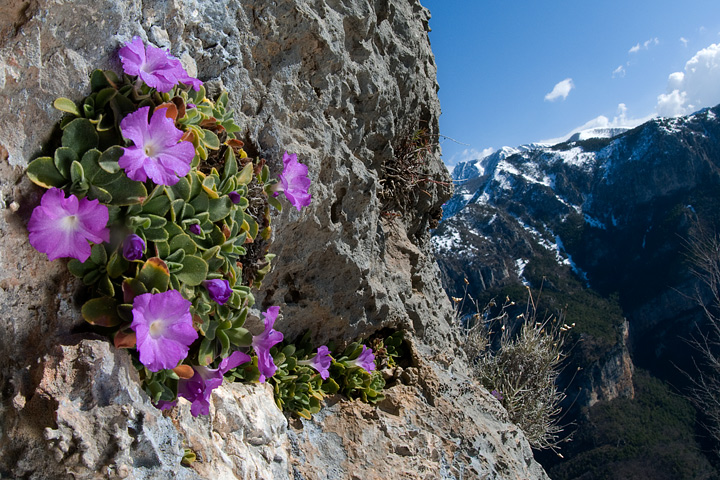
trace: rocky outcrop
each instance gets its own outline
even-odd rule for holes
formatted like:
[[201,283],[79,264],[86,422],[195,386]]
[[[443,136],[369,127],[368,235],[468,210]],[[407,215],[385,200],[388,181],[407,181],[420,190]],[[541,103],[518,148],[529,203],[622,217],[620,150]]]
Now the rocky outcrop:
[[[384,181],[397,166],[398,149],[420,129],[428,139],[438,134],[439,108],[435,67],[427,36],[429,13],[416,1],[324,0],[301,1],[177,0],[142,2],[34,0],[0,8],[0,208],[0,397],[0,476],[12,478],[322,478],[334,469],[352,479],[355,471],[387,478],[425,478],[439,472],[443,478],[468,478],[473,470],[490,478],[543,478],[543,471],[532,459],[527,442],[492,400],[475,385],[464,395],[454,395],[463,360],[438,361],[452,353],[451,310],[437,279],[437,269],[429,249],[429,227],[438,218],[448,178],[435,150],[430,151],[421,168],[421,183],[405,182],[397,193]],[[41,194],[22,174],[29,160],[40,154],[61,114],[50,106],[58,95],[78,100],[87,95],[89,74],[95,68],[121,69],[115,55],[120,44],[136,36],[168,49],[213,92],[227,89],[249,152],[264,156],[276,174],[285,149],[309,166],[313,204],[300,213],[288,207],[275,222],[275,269],[266,277],[264,290],[255,294],[260,306],[281,305],[283,316],[275,326],[290,337],[310,328],[316,340],[343,343],[388,327],[405,329],[415,350],[418,382],[436,382],[432,388],[399,384],[388,391],[388,403],[375,407],[339,401],[310,423],[288,425],[275,408],[271,393],[261,386],[229,385],[214,392],[210,417],[193,419],[186,404],[164,415],[153,408],[138,387],[127,355],[87,332],[77,309],[78,283],[67,274],[62,260],[50,263],[28,245],[25,225]],[[179,467],[184,448],[192,449],[198,459],[191,468]],[[314,444],[317,437],[334,448],[335,456]],[[374,451],[372,463],[360,455],[362,451]],[[402,192],[402,203],[387,201]],[[383,459],[384,447],[395,452]]]
[[580,392],[573,398],[577,405],[591,407],[599,402],[606,402],[618,398],[634,398],[633,376],[634,368],[629,349],[629,324],[626,320],[622,325],[620,331],[621,341],[607,352],[598,360],[587,367],[588,372],[578,376],[577,388]]

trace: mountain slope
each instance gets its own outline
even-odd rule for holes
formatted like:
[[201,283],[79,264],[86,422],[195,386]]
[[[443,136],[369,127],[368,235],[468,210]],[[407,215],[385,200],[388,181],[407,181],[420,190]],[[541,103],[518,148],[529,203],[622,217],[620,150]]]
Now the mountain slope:
[[[482,160],[455,166],[456,193],[444,208],[444,218],[432,238],[448,294],[461,298],[466,291],[481,303],[508,295],[520,304],[527,294],[526,287],[542,291],[541,310],[550,313],[564,312],[566,323],[576,323],[571,335],[575,345],[564,382],[572,408],[571,417],[586,421],[596,403],[611,405],[625,397],[631,404],[634,393],[633,364],[649,370],[651,374],[681,389],[688,382],[682,371],[694,372],[693,354],[687,340],[702,331],[705,317],[696,297],[708,298],[703,285],[693,274],[688,255],[688,241],[700,226],[710,232],[720,224],[720,105],[685,117],[654,120],[610,138],[586,138],[582,135],[558,145],[533,145],[517,149],[505,148]],[[569,449],[576,452],[594,448],[589,442]]]

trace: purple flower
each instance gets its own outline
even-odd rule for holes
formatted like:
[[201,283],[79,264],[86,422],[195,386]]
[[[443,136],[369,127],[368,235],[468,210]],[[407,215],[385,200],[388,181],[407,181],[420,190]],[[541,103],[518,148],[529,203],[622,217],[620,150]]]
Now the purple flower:
[[108,208],[97,200],[79,199],[71,193],[66,199],[64,191],[57,188],[51,188],[42,197],[41,204],[34,209],[28,224],[29,236],[29,242],[38,251],[46,254],[50,261],[62,257],[72,257],[84,262],[91,256],[91,248],[88,242],[99,243],[109,241],[109,230],[106,226],[109,218]]
[[289,202],[300,211],[302,206],[308,206],[311,201],[311,194],[307,193],[311,182],[307,176],[308,172],[308,167],[298,162],[296,154],[289,154],[285,152],[283,157],[284,169],[278,178],[281,186],[277,186],[274,195],[276,197],[280,191],[284,192]]
[[188,228],[190,232],[196,235],[200,235],[202,232],[201,228],[199,224],[193,224],[188,227]]
[[323,381],[329,377],[329,368],[332,363],[332,359],[328,347],[324,345],[318,348],[317,353],[312,359],[298,361],[298,364],[311,366],[319,372]]
[[146,246],[145,241],[139,236],[135,234],[129,234],[123,242],[123,257],[129,261],[132,261],[141,259],[145,250]]
[[235,191],[233,191],[228,194],[228,196],[234,205],[240,203],[241,199],[241,197],[239,193]]
[[368,372],[374,371],[376,368],[375,361],[375,357],[372,349],[367,347],[363,344],[363,349],[360,355],[356,359],[349,362],[349,365],[362,368]]
[[136,36],[118,51],[124,71],[129,75],[138,76],[149,86],[155,88],[161,92],[168,92],[179,82],[192,86],[197,92],[202,82],[195,78],[189,76],[178,59],[174,57],[164,50],[151,45],[145,46],[140,38]]
[[503,396],[498,390],[494,389],[490,394],[498,400],[503,400],[504,397]]
[[232,293],[232,290],[227,279],[212,279],[210,280],[206,280],[202,282],[205,287],[208,291],[211,299],[221,305],[224,305],[229,299]]
[[154,406],[162,411],[164,410],[168,410],[175,407],[177,403],[177,400],[173,401],[165,401],[161,400],[156,404],[154,404]]
[[133,320],[131,327],[136,333],[137,343],[136,347],[139,353],[140,362],[151,371],[156,372],[160,370],[173,368],[188,355],[189,345],[198,338],[198,333],[194,328],[190,310],[191,302],[183,298],[179,291],[173,290],[164,292],[155,294],[147,293],[135,297],[132,310]]
[[272,377],[277,369],[270,354],[270,349],[275,345],[283,340],[283,334],[273,329],[275,321],[279,312],[279,306],[273,306],[268,308],[264,315],[265,331],[259,335],[253,337],[252,344],[254,350],[258,357],[258,368],[260,372],[260,382],[264,383],[267,377]]
[[148,177],[157,184],[172,186],[190,171],[192,161],[195,154],[195,149],[192,143],[187,141],[179,141],[184,133],[175,127],[173,120],[165,116],[166,108],[158,109],[153,112],[152,117],[148,123],[149,107],[143,107],[123,118],[120,124],[123,136],[133,141],[134,145],[130,147],[123,147],[123,154],[119,160],[119,166],[125,170],[128,177],[136,181],[145,181]]
[[180,379],[178,385],[178,396],[186,399],[192,402],[191,409],[192,416],[205,415],[209,415],[209,401],[212,390],[213,390],[222,384],[224,375],[227,371],[251,360],[247,354],[237,351],[226,358],[222,360],[218,368],[214,369],[201,366],[193,366],[195,373],[191,379]]

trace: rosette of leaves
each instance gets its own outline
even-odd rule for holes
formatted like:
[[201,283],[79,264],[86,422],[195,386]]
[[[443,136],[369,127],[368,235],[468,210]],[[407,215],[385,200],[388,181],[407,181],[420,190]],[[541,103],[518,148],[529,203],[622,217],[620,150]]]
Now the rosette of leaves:
[[[90,288],[91,298],[81,308],[86,321],[113,337],[118,347],[134,345],[131,323],[133,299],[138,295],[175,289],[192,302],[191,312],[200,335],[183,363],[190,365],[209,365],[219,358],[226,358],[231,351],[251,344],[252,336],[243,326],[250,306],[255,302],[249,288],[258,285],[270,268],[271,255],[267,253],[270,236],[270,206],[279,206],[271,191],[275,180],[269,180],[269,170],[262,160],[254,161],[247,157],[241,141],[233,135],[241,129],[234,123],[232,111],[226,108],[227,94],[223,93],[215,103],[207,98],[204,89],[189,91],[179,86],[163,94],[144,85],[139,88],[125,75],[121,78],[112,72],[96,70],[91,77],[92,93],[79,104],[61,97],[53,105],[66,114],[60,124],[62,134],[58,146],[51,155],[38,158],[30,163],[27,173],[32,182],[46,188],[57,187],[81,197],[96,199],[109,207],[111,242],[92,246],[92,256],[83,263],[71,259],[68,268]],[[118,164],[124,143],[118,124],[127,113],[146,105],[166,108],[184,134],[184,139],[193,142],[196,152],[190,173],[172,186],[156,185],[150,181],[140,182],[130,180]],[[178,375],[170,369],[152,373],[136,361],[146,389],[155,402],[162,400],[171,401],[176,397]],[[202,282],[219,277],[228,280],[233,293],[223,306],[212,301]],[[139,236],[146,242],[146,254],[139,260],[129,261],[122,256],[122,241],[130,232]],[[248,281],[243,269],[252,270],[252,278]]]
[[[382,392],[385,386],[385,381],[379,371],[369,372],[350,363],[362,353],[362,343],[352,343],[344,351],[336,353],[329,371],[330,376],[324,380],[314,368],[300,362],[312,359],[318,350],[310,343],[310,334],[308,331],[303,337],[293,343],[282,342],[270,350],[278,370],[268,381],[273,387],[276,404],[281,409],[307,419],[319,411],[326,396],[341,393],[350,398],[357,398],[367,403],[374,404],[384,399]],[[381,346],[384,352],[382,362],[389,365],[396,365],[397,360],[404,355],[403,340],[403,333],[398,331],[384,339],[380,338],[372,342],[374,346]],[[253,364],[242,365],[228,373],[227,377],[237,381],[256,381],[259,376],[255,359]]]
[[309,331],[301,339],[293,344],[278,344],[271,352],[278,369],[275,375],[269,381],[273,385],[276,404],[281,410],[293,412],[306,419],[310,419],[312,414],[316,413],[321,409],[323,397],[339,392],[339,386],[332,376],[324,381],[321,376],[315,369],[308,365],[301,365],[297,360],[307,360],[313,357],[317,350],[311,346]]
[[382,392],[385,386],[385,381],[381,373],[377,370],[369,372],[359,367],[354,366],[350,363],[359,357],[362,352],[363,343],[358,342],[354,342],[347,346],[341,355],[336,356],[330,368],[330,378],[334,378],[338,384],[339,388],[339,392],[352,399],[359,398],[364,402],[374,404],[384,399],[385,397]]

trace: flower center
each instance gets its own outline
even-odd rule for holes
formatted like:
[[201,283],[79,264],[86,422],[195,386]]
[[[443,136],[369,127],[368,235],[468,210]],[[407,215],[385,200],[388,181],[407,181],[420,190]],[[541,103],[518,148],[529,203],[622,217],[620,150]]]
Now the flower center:
[[162,320],[155,320],[150,324],[149,329],[150,335],[154,338],[156,338],[162,334],[164,329]]
[[68,215],[60,220],[60,226],[63,230],[67,231],[71,231],[76,230],[79,220],[76,215]]
[[155,155],[157,150],[156,146],[153,141],[148,141],[148,142],[144,144],[143,149],[146,156],[150,158],[154,158]]

